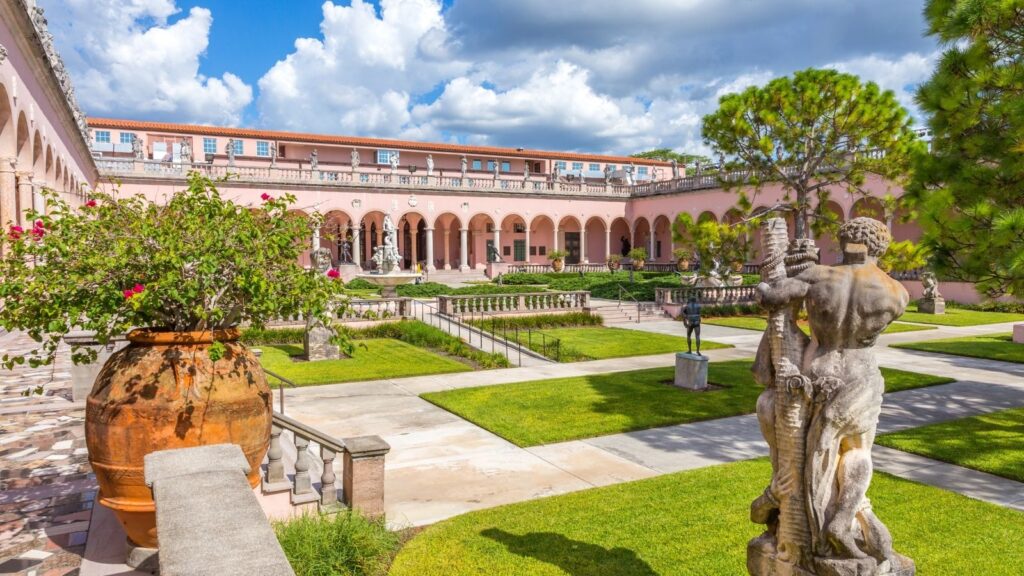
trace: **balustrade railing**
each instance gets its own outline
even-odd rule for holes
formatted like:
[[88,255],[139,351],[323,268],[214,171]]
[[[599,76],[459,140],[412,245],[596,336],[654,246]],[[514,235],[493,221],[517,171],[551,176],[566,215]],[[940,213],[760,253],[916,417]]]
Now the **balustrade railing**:
[[440,313],[449,315],[458,316],[480,312],[502,314],[524,313],[581,311],[589,308],[590,293],[586,291],[566,291],[563,292],[513,293],[515,294],[439,296],[437,300]]
[[757,302],[757,285],[743,285],[741,286],[704,287],[677,287],[667,288],[661,287],[655,288],[655,301],[657,305],[674,304],[684,304],[692,297],[696,297],[698,304],[707,305],[748,304]]
[[[341,323],[349,322],[372,321],[406,317],[410,314],[410,304],[411,298],[401,297],[397,298],[365,299],[349,299],[342,305],[337,306],[332,315]],[[304,324],[305,320],[300,313],[284,318],[280,318],[271,322],[271,325]]]

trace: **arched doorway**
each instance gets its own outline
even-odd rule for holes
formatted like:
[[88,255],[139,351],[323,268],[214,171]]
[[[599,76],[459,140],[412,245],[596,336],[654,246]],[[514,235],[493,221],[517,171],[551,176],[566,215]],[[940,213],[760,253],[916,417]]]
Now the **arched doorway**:
[[573,216],[564,216],[559,223],[557,236],[562,236],[557,240],[558,249],[562,250],[566,253],[565,264],[579,264],[582,260],[582,235],[580,221]]

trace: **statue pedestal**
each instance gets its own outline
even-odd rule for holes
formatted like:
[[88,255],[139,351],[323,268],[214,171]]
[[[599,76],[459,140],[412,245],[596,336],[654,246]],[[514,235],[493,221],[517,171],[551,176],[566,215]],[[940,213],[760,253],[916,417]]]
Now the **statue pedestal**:
[[332,344],[330,340],[334,336],[333,332],[318,322],[308,326],[304,337],[304,348],[305,356],[308,361],[327,360],[336,360],[342,357],[339,346]]
[[1019,344],[1024,344],[1024,323],[1020,323],[1013,326],[1013,333],[1012,342]]
[[674,385],[685,389],[702,391],[708,388],[707,378],[708,376],[708,358],[697,354],[679,352],[676,355],[676,361]]
[[940,298],[928,299],[921,299],[918,303],[918,311],[922,313],[941,315],[944,314],[945,305],[943,298],[939,297]]
[[485,275],[492,280],[497,277],[498,274],[507,274],[509,271],[509,264],[502,262],[490,262],[486,264]]

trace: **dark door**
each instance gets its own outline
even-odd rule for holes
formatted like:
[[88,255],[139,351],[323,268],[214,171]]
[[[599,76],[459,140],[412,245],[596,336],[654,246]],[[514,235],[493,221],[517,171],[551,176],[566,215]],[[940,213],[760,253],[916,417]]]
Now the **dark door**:
[[579,264],[581,255],[580,232],[565,232],[565,250],[567,254],[566,259],[566,264]]

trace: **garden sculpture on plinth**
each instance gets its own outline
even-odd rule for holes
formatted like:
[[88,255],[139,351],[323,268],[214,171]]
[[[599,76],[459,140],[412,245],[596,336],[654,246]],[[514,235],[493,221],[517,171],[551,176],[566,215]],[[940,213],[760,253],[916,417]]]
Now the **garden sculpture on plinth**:
[[[856,218],[841,226],[839,236],[844,263],[834,266],[819,265],[811,240],[788,242],[786,220],[772,217],[765,222],[763,245],[766,249],[758,295],[770,314],[754,366],[754,378],[766,388],[756,404],[761,429],[770,449],[772,472],[770,485],[751,505],[751,521],[768,526],[765,532],[748,543],[746,568],[754,576],[785,574],[801,576],[910,576],[916,573],[913,561],[895,552],[891,533],[875,515],[866,494],[873,472],[871,454],[885,385],[872,349],[878,335],[903,312],[910,298],[905,289],[875,264],[887,249],[891,237],[885,225],[871,218]],[[796,323],[799,311],[805,306],[812,336],[805,336]]]
[[945,304],[944,299],[938,290],[938,282],[934,272],[926,271],[921,276],[921,280],[923,289],[923,293],[918,305],[918,311],[923,313],[936,314],[944,314],[944,310]]
[[383,222],[383,236],[384,244],[375,248],[372,260],[376,265],[379,272],[383,274],[389,274],[399,270],[401,258],[397,250],[397,230],[389,214],[385,216]]
[[701,307],[695,296],[691,296],[682,311],[683,322],[687,330],[687,335],[688,353],[693,353],[692,338],[695,332],[696,340],[696,353],[700,356],[701,332]]
[[232,138],[233,139],[229,139],[225,147],[225,152],[228,158],[228,164],[234,167],[235,163],[236,140]]
[[488,261],[494,263],[498,263],[502,262],[501,256],[497,247],[493,245],[488,245]]

